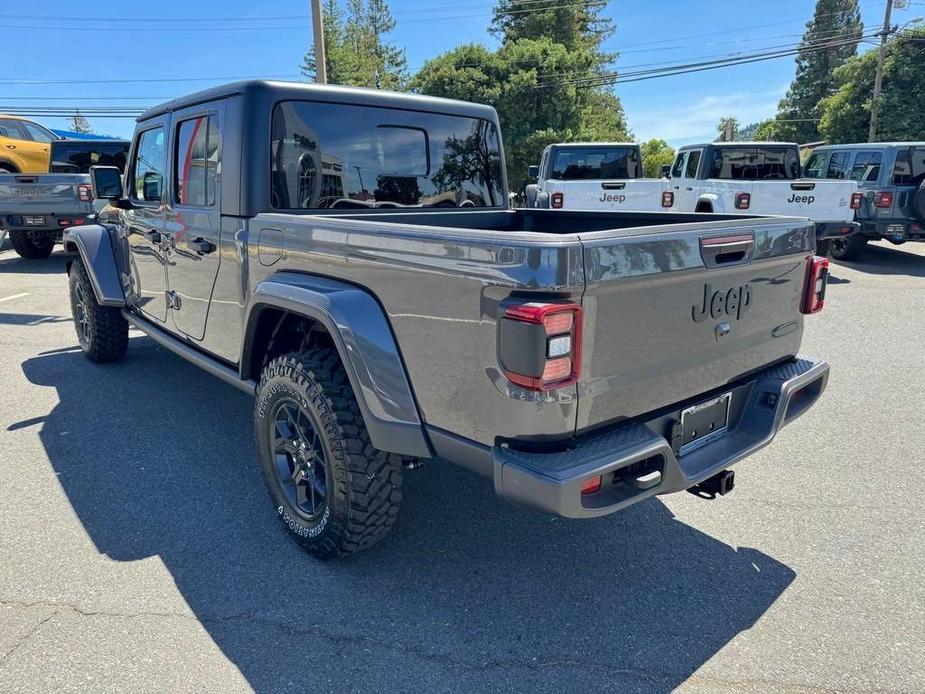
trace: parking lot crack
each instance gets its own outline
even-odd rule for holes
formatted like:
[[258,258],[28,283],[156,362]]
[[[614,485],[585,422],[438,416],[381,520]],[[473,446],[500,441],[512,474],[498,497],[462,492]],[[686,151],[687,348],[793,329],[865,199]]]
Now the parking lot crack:
[[55,611],[47,615],[33,626],[29,631],[16,641],[14,645],[4,653],[0,654],[0,669],[2,669],[7,661],[15,654],[17,650],[21,647],[41,629],[40,628],[59,613]]

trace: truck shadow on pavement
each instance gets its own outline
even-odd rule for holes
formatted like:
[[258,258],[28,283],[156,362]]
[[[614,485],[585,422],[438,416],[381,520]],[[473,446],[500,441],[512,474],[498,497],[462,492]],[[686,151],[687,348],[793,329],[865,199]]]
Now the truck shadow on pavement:
[[60,247],[56,247],[55,251],[48,258],[40,259],[23,259],[15,253],[5,248],[0,257],[0,273],[33,274],[53,274],[64,273],[67,261],[78,256],[67,253]]
[[833,261],[833,268],[842,265],[866,274],[889,275],[904,275],[912,277],[925,277],[925,256],[904,250],[905,248],[921,246],[917,243],[911,243],[902,247],[869,243],[860,257],[857,261]]
[[495,498],[490,483],[439,461],[405,475],[403,512],[391,537],[370,551],[338,562],[320,563],[305,554],[279,530],[254,459],[251,418],[252,400],[163,350],[146,338],[134,337],[125,362],[107,366],[92,365],[78,350],[50,352],[24,362],[23,369],[30,383],[58,389],[59,404],[45,417],[40,438],[70,503],[99,552],[121,562],[159,556],[198,621],[253,688],[259,691],[345,690],[486,689],[666,691],[679,685],[741,632],[750,628],[796,577],[793,570],[755,549],[731,547],[677,520],[663,503],[652,499],[610,518],[571,522],[517,508]]

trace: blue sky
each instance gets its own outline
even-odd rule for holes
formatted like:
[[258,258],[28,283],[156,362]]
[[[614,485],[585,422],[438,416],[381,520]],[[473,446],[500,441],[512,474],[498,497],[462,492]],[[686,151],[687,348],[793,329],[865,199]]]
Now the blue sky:
[[[307,0],[238,0],[162,1],[152,5],[142,3],[134,16],[126,14],[127,3],[105,0],[79,5],[71,0],[46,0],[40,4],[4,3],[0,15],[4,36],[23,36],[7,43],[0,80],[0,107],[29,105],[146,106],[217,83],[240,77],[297,77],[300,61],[311,40]],[[615,20],[618,30],[605,47],[622,53],[616,69],[630,70],[653,63],[679,62],[796,43],[813,11],[814,0],[696,0],[683,1],[611,0],[604,12]],[[789,58],[616,86],[637,140],[660,136],[675,145],[714,137],[715,123],[724,115],[734,115],[744,124],[770,116],[793,76],[794,62]],[[417,0],[392,0],[390,5],[398,24],[390,39],[406,49],[409,67],[418,68],[429,58],[462,42],[495,43],[486,31],[492,8],[491,0],[465,0],[453,5]],[[90,118],[96,132],[128,136],[133,128],[133,120]],[[884,0],[860,0],[866,29],[874,30],[882,24]],[[912,0],[910,8],[893,12],[896,24],[925,14],[925,1]],[[22,84],[30,80],[81,80],[79,84]],[[49,127],[65,127],[64,119],[38,118]],[[141,22],[137,18],[153,17],[169,21]],[[149,80],[144,82],[112,83],[104,80]],[[178,21],[208,17],[214,21]]]

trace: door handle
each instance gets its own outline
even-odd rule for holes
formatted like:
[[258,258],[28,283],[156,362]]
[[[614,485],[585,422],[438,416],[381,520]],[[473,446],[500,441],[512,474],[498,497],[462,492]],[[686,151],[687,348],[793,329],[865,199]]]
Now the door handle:
[[17,146],[12,144],[8,144],[7,143],[6,148],[9,149],[13,150],[17,148]]
[[154,229],[147,231],[143,231],[142,234],[145,238],[155,244],[160,244],[162,240],[162,236],[160,232]]
[[187,243],[188,248],[200,254],[209,254],[216,250],[215,244],[200,237],[197,238]]
[[687,192],[688,191],[692,191],[694,189],[691,187],[686,187]]

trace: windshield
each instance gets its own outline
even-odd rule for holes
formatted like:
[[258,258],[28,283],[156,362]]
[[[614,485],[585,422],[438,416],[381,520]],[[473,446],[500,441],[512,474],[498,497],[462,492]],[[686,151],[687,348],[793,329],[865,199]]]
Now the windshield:
[[65,141],[58,140],[52,143],[52,159],[50,173],[89,173],[90,166],[97,165],[116,166],[123,172],[125,168],[129,143],[121,141],[103,142]]
[[274,110],[271,140],[271,206],[277,209],[301,209],[407,207],[493,207],[505,205],[499,138],[494,124],[481,119],[367,106],[291,101],[279,104]]
[[636,147],[578,147],[556,149],[548,178],[558,180],[589,180],[638,178],[640,174],[639,154]]
[[800,177],[800,170],[798,150],[794,147],[769,147],[749,146],[747,147],[716,147],[713,151],[710,168],[709,178],[728,180],[756,180],[795,179]]

